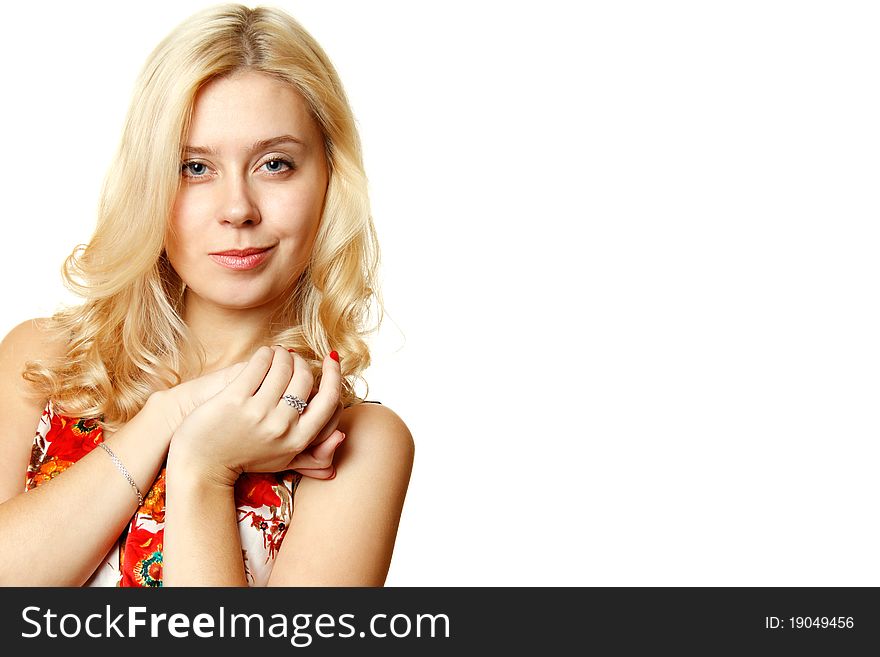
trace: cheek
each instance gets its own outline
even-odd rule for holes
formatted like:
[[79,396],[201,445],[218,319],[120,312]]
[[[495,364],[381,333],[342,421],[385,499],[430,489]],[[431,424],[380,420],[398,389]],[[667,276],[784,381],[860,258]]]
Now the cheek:
[[181,215],[175,212],[169,219],[165,234],[164,244],[167,255],[170,262],[176,271],[180,274],[181,269],[185,268],[186,262],[192,256],[188,252],[187,246],[192,247],[195,243],[193,233],[195,232],[184,219]]
[[173,216],[169,221],[165,233],[164,242],[166,251],[170,259],[172,259],[179,254],[179,246],[181,242],[180,237],[180,228],[175,218]]
[[311,220],[318,221],[324,206],[328,183],[328,173],[325,166],[323,162],[314,164],[300,179],[295,192],[296,197],[293,202],[297,205],[298,211],[309,216]]
[[194,198],[183,191],[177,193],[167,225],[165,236],[165,243],[169,250],[173,248],[178,254],[184,250],[184,245],[192,243],[192,237],[200,232],[195,220],[198,215],[198,208]]
[[273,202],[271,211],[264,214],[264,219],[271,217],[276,219],[286,235],[302,241],[311,238],[316,232],[321,219],[325,195],[310,188],[300,191],[294,191]]

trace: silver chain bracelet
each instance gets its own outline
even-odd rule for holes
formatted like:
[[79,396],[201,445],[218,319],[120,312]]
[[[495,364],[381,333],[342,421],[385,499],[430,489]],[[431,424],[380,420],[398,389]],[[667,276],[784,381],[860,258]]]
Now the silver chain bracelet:
[[98,445],[105,450],[111,458],[116,466],[122,473],[136,493],[138,500],[138,509],[143,505],[143,498],[139,489],[126,468],[118,458],[106,444],[102,442]]

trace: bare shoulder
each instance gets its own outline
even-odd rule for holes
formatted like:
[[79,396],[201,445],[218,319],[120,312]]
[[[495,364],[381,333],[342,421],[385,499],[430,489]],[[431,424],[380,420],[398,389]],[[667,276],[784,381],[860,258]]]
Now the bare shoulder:
[[0,503],[22,491],[31,447],[42,412],[48,400],[41,397],[22,376],[26,363],[33,360],[50,359],[64,355],[66,351],[66,342],[50,335],[47,318],[37,318],[24,321],[10,330],[0,343],[0,417],[3,417],[4,430],[0,436]]
[[394,453],[404,459],[411,461],[414,451],[414,441],[411,431],[399,415],[385,404],[363,403],[348,407],[343,411],[338,428],[349,437],[356,438],[350,444],[356,443],[369,448],[371,452]]
[[66,353],[66,341],[49,332],[49,318],[35,318],[24,321],[12,328],[0,343],[0,390],[7,394],[28,395],[28,390],[21,375],[27,362],[33,360],[50,359],[62,356]]
[[44,355],[60,355],[66,350],[66,341],[50,330],[50,318],[42,317],[25,320],[13,327],[3,339],[2,344],[11,344],[17,346],[30,346],[47,353]]
[[337,426],[347,436],[335,451],[334,459],[337,475],[331,481],[303,477],[296,490],[296,501],[290,527],[275,562],[269,584],[275,586],[382,586],[386,579],[413,465],[414,443],[410,429],[395,412],[385,405],[366,403],[352,406],[344,410]]

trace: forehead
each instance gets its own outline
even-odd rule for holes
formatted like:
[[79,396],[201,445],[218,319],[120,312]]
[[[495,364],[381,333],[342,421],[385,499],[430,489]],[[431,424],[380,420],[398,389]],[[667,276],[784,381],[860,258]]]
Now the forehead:
[[245,144],[251,144],[256,140],[282,134],[292,134],[304,141],[314,140],[320,138],[320,132],[304,98],[293,86],[266,74],[253,71],[245,71],[212,80],[199,90],[195,100],[192,119],[186,145],[208,147],[221,151],[227,149],[234,150]]

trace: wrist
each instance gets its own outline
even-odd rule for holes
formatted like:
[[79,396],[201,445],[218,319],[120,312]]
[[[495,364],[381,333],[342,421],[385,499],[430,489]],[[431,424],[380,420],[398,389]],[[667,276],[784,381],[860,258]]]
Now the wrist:
[[214,490],[229,490],[234,488],[240,474],[224,466],[211,463],[204,455],[192,449],[185,437],[176,434],[169,449],[166,470],[166,478],[169,482],[173,480],[190,482],[194,485]]
[[149,408],[152,413],[158,417],[162,418],[167,426],[169,440],[174,433],[183,421],[184,417],[181,407],[174,393],[174,389],[157,390],[150,394],[145,405],[145,409]]

